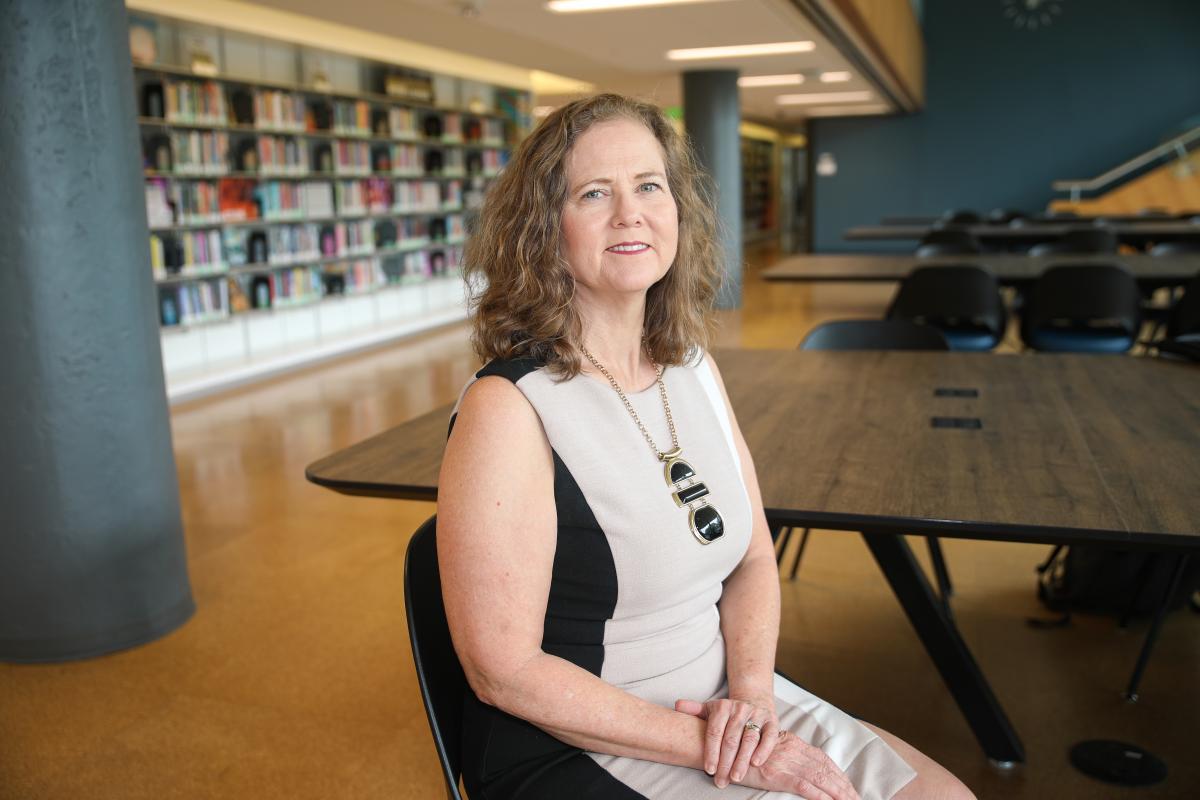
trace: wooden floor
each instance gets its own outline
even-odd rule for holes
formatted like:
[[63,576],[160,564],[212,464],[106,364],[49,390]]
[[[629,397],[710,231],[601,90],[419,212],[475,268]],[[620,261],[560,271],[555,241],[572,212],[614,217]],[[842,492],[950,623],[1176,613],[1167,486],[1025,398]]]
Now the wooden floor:
[[[407,537],[434,510],[431,504],[342,497],[305,483],[302,469],[312,460],[453,399],[474,367],[462,325],[364,355],[176,409],[172,419],[197,615],[180,630],[151,645],[76,664],[0,667],[0,800],[103,798],[438,798],[441,781],[416,687],[404,623],[401,572]],[[1126,705],[1119,693],[1133,665],[1145,623],[1121,632],[1111,620],[1081,617],[1072,628],[1048,631],[1027,627],[1026,617],[1044,615],[1034,597],[1034,567],[1048,548],[950,540],[943,544],[958,592],[953,605],[964,634],[1027,745],[1028,765],[1005,775],[989,767],[857,535],[815,532],[796,581],[784,582],[779,667],[817,693],[909,740],[958,773],[983,798],[1200,798],[1200,616],[1183,611],[1170,617],[1145,677],[1142,702]],[[880,314],[891,287],[766,284],[755,277],[773,253],[752,253],[742,312],[724,314],[720,342],[751,347],[794,347],[806,330],[822,319]],[[1168,761],[1169,780],[1149,790],[1119,790],[1078,775],[1065,760],[1069,745],[1084,738],[1116,738],[1142,744]]]

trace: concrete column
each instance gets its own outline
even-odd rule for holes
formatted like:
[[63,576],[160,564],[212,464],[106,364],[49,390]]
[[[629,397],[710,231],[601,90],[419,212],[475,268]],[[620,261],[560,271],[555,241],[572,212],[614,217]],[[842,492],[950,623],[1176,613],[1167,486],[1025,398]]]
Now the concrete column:
[[740,140],[740,109],[736,70],[704,70],[683,72],[684,123],[702,164],[708,170],[716,185],[718,209],[727,261],[726,276],[718,302],[719,308],[739,308],[742,303],[742,186]]
[[163,635],[185,622],[194,610],[187,572],[148,244],[126,12],[122,0],[3,0],[0,34],[0,354],[0,661],[51,661],[88,657],[140,644]]

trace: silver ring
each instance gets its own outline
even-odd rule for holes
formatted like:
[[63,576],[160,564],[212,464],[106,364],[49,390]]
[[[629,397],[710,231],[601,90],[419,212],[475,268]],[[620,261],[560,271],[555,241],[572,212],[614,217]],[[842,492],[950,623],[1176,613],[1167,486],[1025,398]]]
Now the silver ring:
[[753,721],[747,721],[744,727],[745,730],[752,730],[757,732],[761,732],[761,726]]

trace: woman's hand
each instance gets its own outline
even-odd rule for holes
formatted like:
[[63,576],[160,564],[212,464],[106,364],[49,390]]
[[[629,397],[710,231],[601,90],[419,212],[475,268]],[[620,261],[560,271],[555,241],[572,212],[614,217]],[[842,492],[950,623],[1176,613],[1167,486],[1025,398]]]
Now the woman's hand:
[[806,800],[862,800],[847,776],[825,752],[787,731],[783,731],[769,757],[760,767],[752,768],[745,781],[749,785],[770,791],[790,793]]
[[772,694],[758,698],[735,698],[711,700],[705,703],[683,699],[677,701],[675,707],[677,711],[699,717],[707,721],[704,749],[704,763],[706,772],[714,777],[714,784],[722,789],[731,782],[741,783],[751,766],[764,765],[771,755],[779,738],[779,726]]

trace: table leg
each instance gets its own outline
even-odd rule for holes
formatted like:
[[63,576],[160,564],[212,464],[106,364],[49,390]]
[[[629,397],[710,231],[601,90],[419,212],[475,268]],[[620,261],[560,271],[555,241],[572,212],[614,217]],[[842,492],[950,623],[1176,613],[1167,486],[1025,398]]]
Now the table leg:
[[1023,745],[962,638],[953,620],[944,610],[903,537],[892,533],[864,533],[863,538],[988,758],[997,765],[1007,767],[1025,760]]

